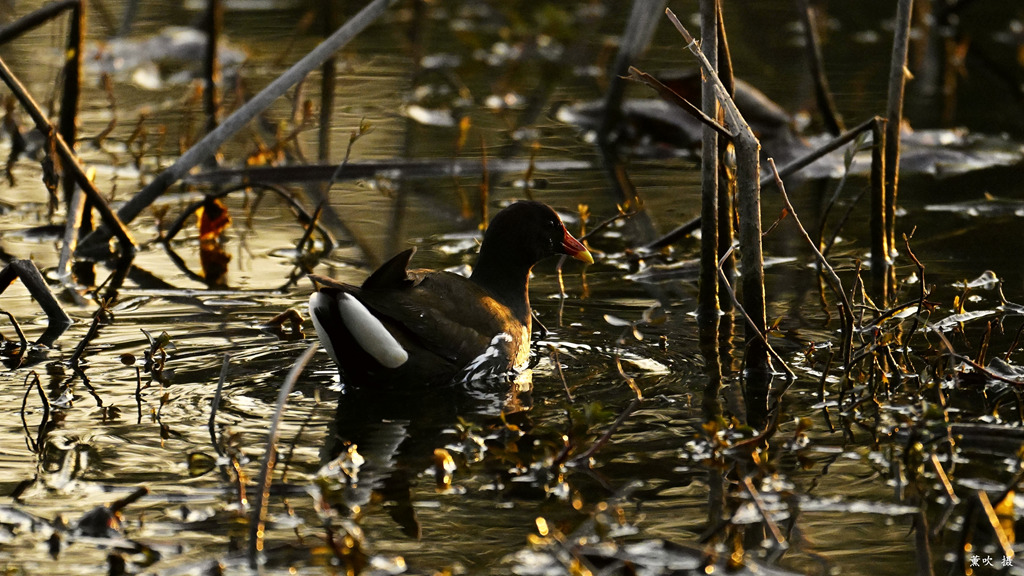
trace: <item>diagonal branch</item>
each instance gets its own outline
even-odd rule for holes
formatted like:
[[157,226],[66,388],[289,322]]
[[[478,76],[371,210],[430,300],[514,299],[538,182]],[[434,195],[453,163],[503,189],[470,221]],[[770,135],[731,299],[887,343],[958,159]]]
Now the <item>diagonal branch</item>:
[[709,117],[700,109],[673,90],[651,75],[631,66],[629,78],[633,80],[647,85],[655,90],[661,98],[680,107],[705,125],[709,126],[719,134],[732,139],[735,135],[717,121]]
[[77,156],[68,144],[50,122],[42,110],[29,93],[0,57],[0,78],[8,86],[24,109],[28,112],[38,130],[54,141],[56,150],[62,161],[62,166],[70,172],[75,181],[83,190],[99,212],[105,224],[111,227],[120,244],[123,256],[130,256],[134,254],[136,245],[124,225],[86,174]]

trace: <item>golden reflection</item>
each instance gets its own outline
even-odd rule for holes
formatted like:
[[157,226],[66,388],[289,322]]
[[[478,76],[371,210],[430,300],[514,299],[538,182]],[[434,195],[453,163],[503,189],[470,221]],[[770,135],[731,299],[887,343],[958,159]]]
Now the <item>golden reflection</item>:
[[547,536],[549,533],[549,527],[545,518],[543,517],[537,517],[535,521],[538,533],[542,536]]

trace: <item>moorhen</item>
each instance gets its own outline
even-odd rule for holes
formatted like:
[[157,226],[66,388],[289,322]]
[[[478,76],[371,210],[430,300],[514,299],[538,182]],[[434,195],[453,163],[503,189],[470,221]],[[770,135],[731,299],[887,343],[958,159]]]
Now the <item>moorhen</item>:
[[546,257],[560,253],[593,264],[591,253],[568,232],[556,212],[542,203],[521,200],[497,213],[486,231],[471,276],[467,278],[450,272],[407,269],[415,248],[400,252],[370,275],[359,288],[317,275],[309,275],[317,290],[310,296],[309,311],[320,341],[339,369],[343,382],[355,386],[417,384],[432,384],[473,380],[512,372],[526,366],[531,336],[531,312],[528,296],[528,281],[533,265]]

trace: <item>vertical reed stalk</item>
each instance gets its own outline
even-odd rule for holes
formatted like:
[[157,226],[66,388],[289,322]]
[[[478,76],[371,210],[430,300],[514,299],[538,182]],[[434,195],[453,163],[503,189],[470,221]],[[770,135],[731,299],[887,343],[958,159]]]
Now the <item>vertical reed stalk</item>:
[[[735,232],[734,224],[735,212],[733,205],[733,194],[735,190],[735,174],[731,167],[727,165],[727,159],[729,147],[729,139],[723,134],[718,135],[719,168],[718,203],[718,254],[725,255],[719,263],[726,280],[719,279],[719,306],[722,311],[733,311],[732,298],[722,298],[725,282],[733,282],[736,275],[736,262],[731,250]],[[718,13],[717,20],[718,35],[717,50],[718,54],[717,63],[719,77],[726,90],[730,95],[734,94],[735,86],[730,53],[722,11],[721,1],[718,0],[716,8]],[[724,119],[721,109],[716,119],[721,123]]]
[[[321,79],[320,96],[321,100],[320,115],[320,120],[318,128],[318,161],[323,164],[329,164],[331,156],[331,137],[332,121],[335,97],[337,59],[333,54],[321,65]],[[320,9],[324,36],[329,36],[333,30],[337,28],[337,11],[333,1],[326,1],[321,3]]]
[[886,223],[889,249],[895,247],[895,214],[898,191],[900,149],[900,133],[907,69],[909,41],[913,0],[900,0],[898,6],[889,79],[887,111],[888,124],[886,130],[885,167],[886,195]]
[[[871,263],[873,275],[876,279],[884,276],[884,272],[889,267],[891,250],[889,236],[887,200],[886,163],[886,120],[877,116],[872,126],[872,134],[873,138],[871,171],[870,175],[871,189],[871,218],[870,222],[871,244]],[[882,298],[882,305],[886,305],[888,300],[883,287]]]
[[659,14],[664,8],[668,0],[633,0],[631,11],[616,58],[608,77],[609,83],[605,96],[603,108],[604,114],[598,135],[603,140],[620,125],[621,114],[620,110],[625,86],[625,78],[628,69],[649,42],[656,28]]
[[810,4],[809,0],[796,0],[803,24],[805,44],[807,51],[810,69],[809,71],[814,81],[816,99],[819,111],[826,128],[832,136],[837,136],[846,131],[833,99],[824,70],[824,58],[821,50],[820,37],[817,27],[817,19],[816,8]]
[[[762,336],[767,331],[761,232],[759,142],[693,38],[670,9],[665,11],[667,15],[687,43],[687,47],[697,58],[705,74],[706,81],[714,83],[717,97],[724,108],[730,126],[733,130],[737,161],[738,208],[740,225],[739,238],[742,253],[741,270],[743,293],[743,305],[752,328],[746,334],[747,352],[746,359],[748,382],[748,405],[752,403],[767,411],[767,388],[770,383],[771,370],[768,347]],[[752,425],[756,425],[760,418],[754,417]],[[760,407],[762,399],[766,405]]]
[[[58,129],[65,142],[74,150],[76,146],[77,136],[77,117],[81,93],[81,77],[84,54],[84,39],[86,35],[86,9],[84,1],[75,4],[71,11],[63,74],[63,87]],[[93,211],[95,203],[81,192],[73,177],[65,176],[63,180],[63,189],[64,201],[67,209],[64,245],[61,254],[61,275],[70,270],[69,265],[78,239],[94,230]],[[93,263],[81,262],[74,266],[76,274],[83,283],[92,285],[95,275]]]
[[223,25],[223,11],[221,0],[207,0],[207,8],[204,18],[204,24],[207,40],[206,50],[204,56],[203,78],[204,82],[203,97],[203,104],[206,117],[206,133],[212,132],[218,126],[218,117],[220,106],[220,98],[217,86],[220,79],[220,72],[218,58],[218,45]]
[[[58,125],[58,129],[65,142],[74,149],[77,137],[77,116],[80,97],[81,77],[85,30],[85,6],[81,3],[77,3],[71,10],[70,23],[65,54],[65,61],[63,71],[63,88]],[[65,204],[69,203],[74,192],[75,184],[73,178],[64,178],[63,183]]]
[[[714,320],[720,308],[718,290],[718,177],[719,164],[718,151],[718,133],[711,125],[703,124],[702,129],[701,256],[698,304],[698,317],[704,321]],[[701,48],[712,70],[717,71],[718,49],[717,0],[700,0],[701,22]],[[719,118],[719,106],[713,83],[705,79],[702,83],[702,110],[707,117],[715,119]]]

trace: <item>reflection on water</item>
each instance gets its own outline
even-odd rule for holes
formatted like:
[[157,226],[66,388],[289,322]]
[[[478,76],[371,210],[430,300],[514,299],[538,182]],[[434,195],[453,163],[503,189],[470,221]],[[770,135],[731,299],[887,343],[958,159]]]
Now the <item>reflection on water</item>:
[[[902,574],[915,570],[908,503],[895,498],[893,485],[907,475],[893,452],[922,403],[860,404],[839,415],[840,391],[865,385],[822,375],[837,330],[803,246],[786,223],[767,236],[769,317],[781,319],[772,343],[797,372],[771,443],[751,449],[744,429],[707,428],[709,414],[745,419],[740,339],[722,338],[721,390],[709,386],[694,319],[696,284],[684,263],[698,254],[699,241],[684,238],[668,253],[637,255],[638,234],[669,230],[697,215],[699,176],[686,153],[628,161],[628,177],[645,201],[647,222],[616,222],[589,240],[599,262],[560,285],[552,261],[536,267],[531,300],[548,333],[537,340],[531,390],[454,390],[382,394],[343,387],[327,355],[318,352],[293,391],[280,427],[281,447],[266,536],[268,573],[337,571],[324,524],[347,530],[367,562],[384,572],[432,573],[440,569],[507,575],[515,564],[556,560],[575,534],[584,546],[615,533],[621,547],[585,549],[591,563],[644,556],[656,567],[691,562],[689,552],[722,525],[721,511],[737,509],[735,541],[769,557],[770,532],[758,529],[763,513],[749,502],[726,502],[745,488],[723,484],[739,450],[753,450],[773,472],[760,487],[766,511],[785,532],[790,549],[778,557],[780,569],[817,573]],[[304,228],[279,198],[233,195],[224,200],[233,222],[214,258],[225,267],[223,281],[212,288],[198,230],[189,222],[166,250],[156,241],[176,215],[201,198],[196,189],[174,189],[131,226],[141,249],[73,369],[70,360],[92,327],[98,302],[56,292],[75,323],[52,349],[32,349],[21,368],[0,374],[0,562],[14,570],[56,574],[106,574],[125,561],[130,571],[170,574],[244,570],[246,495],[256,477],[278,388],[307,343],[278,336],[264,325],[287,308],[303,309],[310,290],[294,260]],[[374,172],[334,185],[330,203],[348,232],[316,272],[358,283],[372,262],[414,244],[425,267],[458,268],[473,260],[484,154],[495,163],[488,174],[489,207],[530,194],[571,214],[587,203],[592,227],[618,210],[601,157],[576,130],[547,115],[555,102],[597,98],[604,45],[623,25],[625,6],[461,2],[448,5],[399,6],[342,54],[331,140],[336,153],[365,118],[374,128],[352,145],[352,162],[437,159],[432,173]],[[943,318],[964,289],[954,283],[995,270],[1009,301],[1024,301],[1015,210],[985,197],[1014,198],[1022,170],[1013,166],[943,179],[921,177],[902,180],[900,224],[927,270],[926,282]],[[79,145],[103,192],[122,202],[194,137],[202,116],[192,90],[162,74],[116,78],[109,99],[93,69],[79,119],[86,139],[117,123],[104,138]],[[737,72],[791,112],[806,106],[809,94],[800,47],[787,35],[790,2],[726,7]],[[887,58],[889,2],[873,2],[834,13],[826,55],[841,112],[856,119],[881,111],[885,82],[874,63]],[[227,10],[230,46],[247,54],[224,97],[232,108],[316,43],[315,30],[303,28],[304,6],[268,12]],[[39,164],[21,159],[10,170],[16,184],[1,189],[0,254],[31,259],[54,280],[60,244],[34,227],[50,222]],[[316,132],[298,119],[305,101],[319,105],[318,83],[310,80],[224,149],[225,162],[315,158]],[[57,25],[0,48],[0,54],[41,99],[51,91],[63,43]],[[958,106],[956,120],[988,134],[1024,135],[1020,115],[996,113],[1007,96],[979,79],[991,106]],[[1012,339],[1021,319],[990,285],[978,285],[965,300],[969,309],[1006,322],[989,344],[1019,361]],[[46,330],[45,316],[18,282],[0,295],[0,308],[13,314],[31,343]],[[866,226],[846,225],[830,258],[850,284],[868,245]],[[196,15],[142,2],[130,39],[142,42]],[[663,25],[642,64],[650,70],[678,68],[688,62],[674,33]],[[820,220],[834,183],[808,182],[788,190],[804,222]],[[1015,448],[1006,447],[963,476],[976,485],[1004,483]],[[909,301],[920,287],[916,267],[898,260],[899,293]],[[866,183],[854,177],[841,201],[851,223],[866,219],[866,209],[851,200]],[[965,350],[980,339],[977,325],[960,331],[951,320],[948,337]],[[965,410],[1014,393],[991,389],[958,401]],[[215,423],[207,425],[225,354],[229,364]],[[455,464],[451,486],[437,482],[439,449]],[[962,428],[968,447],[993,445],[981,428]],[[91,34],[98,41],[117,28],[97,13]],[[112,515],[110,505],[141,487],[150,491]],[[1006,35],[978,34],[979,42],[1006,49]],[[618,423],[635,397],[625,377],[632,379],[645,398]],[[656,303],[668,312],[664,324],[644,316]],[[765,221],[782,211],[776,197],[767,196]],[[916,99],[909,109],[915,123],[929,117]],[[0,315],[0,333],[14,341],[11,322]],[[935,558],[958,544],[936,539]],[[7,156],[12,141],[0,137],[0,155]],[[113,272],[97,265],[97,285]],[[921,371],[941,369],[923,358]],[[781,34],[763,35],[766,21]],[[527,178],[535,142],[537,163]]]

